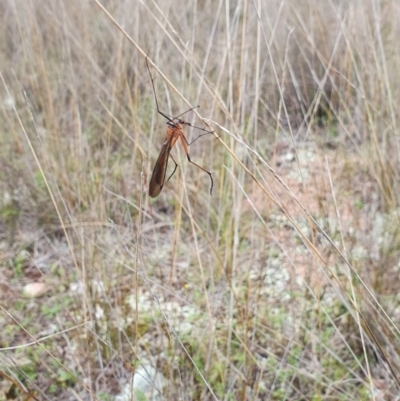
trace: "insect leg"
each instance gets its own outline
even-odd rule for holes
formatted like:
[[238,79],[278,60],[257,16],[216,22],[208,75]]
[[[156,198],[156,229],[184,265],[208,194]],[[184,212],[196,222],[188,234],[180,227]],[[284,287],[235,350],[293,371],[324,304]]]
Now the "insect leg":
[[211,195],[212,195],[213,183],[213,181],[212,174],[208,171],[199,165],[192,161],[191,160],[189,154],[187,154],[188,161],[192,164],[199,168],[205,172],[209,175],[211,181],[210,194]]
[[[201,134],[192,141],[189,143],[186,138],[185,136],[184,139],[187,145],[189,146],[199,139],[200,137],[210,134],[212,134],[216,131],[209,132],[211,131],[206,131],[205,133]],[[201,128],[195,127],[193,128],[197,128],[199,129]]]
[[173,161],[175,165],[175,167],[172,173],[167,180],[167,183],[174,174],[178,166],[178,165],[171,154],[169,152],[169,158],[170,156]]
[[205,172],[209,175],[211,181],[210,194],[211,195],[212,195],[213,181],[212,175],[211,173],[191,160],[189,154],[187,141],[182,131],[180,134],[181,142],[183,146],[185,152],[187,156],[189,162],[193,164]]
[[160,111],[156,94],[154,82],[154,78],[152,76],[148,62],[148,57],[146,57],[146,62],[148,70],[150,76],[153,89],[153,91],[156,103],[158,113],[164,117],[170,122],[173,123],[173,119],[172,119],[164,113]]

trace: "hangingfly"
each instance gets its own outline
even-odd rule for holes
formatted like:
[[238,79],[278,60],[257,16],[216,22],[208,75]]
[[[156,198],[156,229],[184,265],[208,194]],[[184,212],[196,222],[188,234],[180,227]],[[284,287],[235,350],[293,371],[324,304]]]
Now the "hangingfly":
[[[167,181],[173,176],[178,166],[170,152],[175,143],[180,139],[189,162],[202,170],[208,174],[211,180],[210,193],[212,195],[213,181],[211,173],[192,161],[190,158],[188,148],[191,144],[203,135],[212,134],[212,132],[206,130],[198,127],[194,127],[189,123],[179,118],[184,114],[199,106],[190,109],[176,117],[172,118],[168,117],[165,113],[161,112],[159,108],[154,85],[154,80],[151,74],[147,58],[146,59],[146,63],[151,79],[154,94],[158,113],[168,120],[167,123],[167,130],[165,140],[153,170],[149,186],[149,193],[150,197],[154,198],[158,196],[162,190],[165,180],[169,156],[175,164],[175,168]],[[205,131],[205,133],[200,135],[193,141],[189,144],[183,132],[184,124],[200,130]]]

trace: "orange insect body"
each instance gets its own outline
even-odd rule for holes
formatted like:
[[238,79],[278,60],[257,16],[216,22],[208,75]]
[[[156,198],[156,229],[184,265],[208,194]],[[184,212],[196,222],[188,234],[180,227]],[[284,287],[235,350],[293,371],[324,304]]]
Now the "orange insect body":
[[[184,136],[181,122],[177,122],[176,124],[172,124],[168,125],[166,135],[165,141],[161,150],[153,171],[149,186],[149,195],[153,198],[157,197],[160,193],[164,185],[166,172],[171,149],[175,145],[179,138],[180,138],[186,154],[188,155],[188,149]],[[172,176],[176,169],[176,165],[174,171],[171,175]]]

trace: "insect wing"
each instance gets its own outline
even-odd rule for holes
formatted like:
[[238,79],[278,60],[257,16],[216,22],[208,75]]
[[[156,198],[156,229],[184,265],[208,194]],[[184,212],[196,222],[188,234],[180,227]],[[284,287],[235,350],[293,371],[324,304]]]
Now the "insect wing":
[[154,167],[149,186],[149,195],[153,198],[157,197],[160,193],[164,185],[170,150],[171,150],[171,143],[169,142],[164,144],[162,150],[161,150],[156,163]]

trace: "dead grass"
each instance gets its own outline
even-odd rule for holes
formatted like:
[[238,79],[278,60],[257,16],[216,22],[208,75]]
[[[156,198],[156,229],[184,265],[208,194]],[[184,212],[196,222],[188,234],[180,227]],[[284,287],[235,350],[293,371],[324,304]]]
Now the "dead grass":
[[[400,92],[399,9],[396,1],[332,2],[328,0],[247,2],[194,1],[174,3],[128,1],[103,4],[112,17],[106,15],[94,1],[24,1],[0,2],[0,102],[0,327],[0,398],[128,400],[397,400],[400,386],[398,273],[400,248],[398,127]],[[164,140],[165,122],[158,114],[143,54],[149,54],[161,109],[174,116],[196,104],[201,108],[184,116],[194,125],[214,128],[216,138],[204,136],[189,149],[193,161],[213,172],[214,192],[210,197],[208,175],[186,162],[183,151],[172,149],[179,168],[155,201],[148,199],[147,187],[152,167]],[[47,293],[32,298],[23,293],[26,283],[45,282]],[[139,377],[149,384],[138,390]],[[197,130],[190,130],[187,138],[196,138]]]

